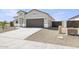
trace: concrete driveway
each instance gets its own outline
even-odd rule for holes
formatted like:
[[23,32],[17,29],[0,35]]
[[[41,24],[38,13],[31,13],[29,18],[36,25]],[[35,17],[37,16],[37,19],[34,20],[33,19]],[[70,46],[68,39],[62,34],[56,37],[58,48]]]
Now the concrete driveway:
[[4,33],[0,33],[0,49],[23,49],[28,48],[28,49],[30,48],[34,49],[32,48],[36,49],[40,48],[41,49],[52,48],[56,48],[54,49],[59,48],[73,48],[71,47],[63,46],[51,44],[44,43],[32,41],[28,40],[24,40],[24,39],[33,34],[41,30],[41,28],[20,28],[20,29],[7,32]]
[[3,37],[13,39],[24,39],[33,34],[41,30],[43,28],[19,28],[19,29],[7,32],[3,33],[0,33],[0,37]]

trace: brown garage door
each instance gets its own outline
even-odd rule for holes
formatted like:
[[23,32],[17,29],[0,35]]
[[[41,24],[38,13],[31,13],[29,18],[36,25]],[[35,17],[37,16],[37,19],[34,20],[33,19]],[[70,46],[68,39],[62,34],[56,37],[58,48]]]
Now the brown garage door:
[[44,27],[44,19],[27,19],[27,27]]

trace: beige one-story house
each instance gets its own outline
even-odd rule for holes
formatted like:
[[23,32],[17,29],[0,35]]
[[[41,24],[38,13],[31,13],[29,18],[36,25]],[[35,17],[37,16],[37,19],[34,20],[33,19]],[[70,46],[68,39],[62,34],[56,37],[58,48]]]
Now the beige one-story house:
[[41,11],[40,11],[36,9],[32,9],[31,11],[27,12],[21,10],[17,12],[17,16],[14,17],[15,21],[14,19],[14,25],[20,27],[39,27],[48,28],[52,27],[52,21],[54,21],[54,17],[53,19],[48,13]]

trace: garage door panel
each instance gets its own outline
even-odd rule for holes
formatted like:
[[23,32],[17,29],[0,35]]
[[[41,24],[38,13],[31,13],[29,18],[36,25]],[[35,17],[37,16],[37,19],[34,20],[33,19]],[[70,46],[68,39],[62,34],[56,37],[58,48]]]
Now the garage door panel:
[[27,26],[30,27],[44,27],[44,19],[28,19],[27,22]]

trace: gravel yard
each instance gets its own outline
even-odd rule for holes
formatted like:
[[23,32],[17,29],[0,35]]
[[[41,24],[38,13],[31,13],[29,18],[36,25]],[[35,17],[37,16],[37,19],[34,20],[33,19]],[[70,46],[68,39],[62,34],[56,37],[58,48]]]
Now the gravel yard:
[[62,34],[58,34],[58,30],[46,29],[42,29],[42,30],[36,33],[25,39],[25,40],[29,40],[34,41],[46,43],[55,44],[65,46],[67,46],[79,48],[79,36],[73,36]]

